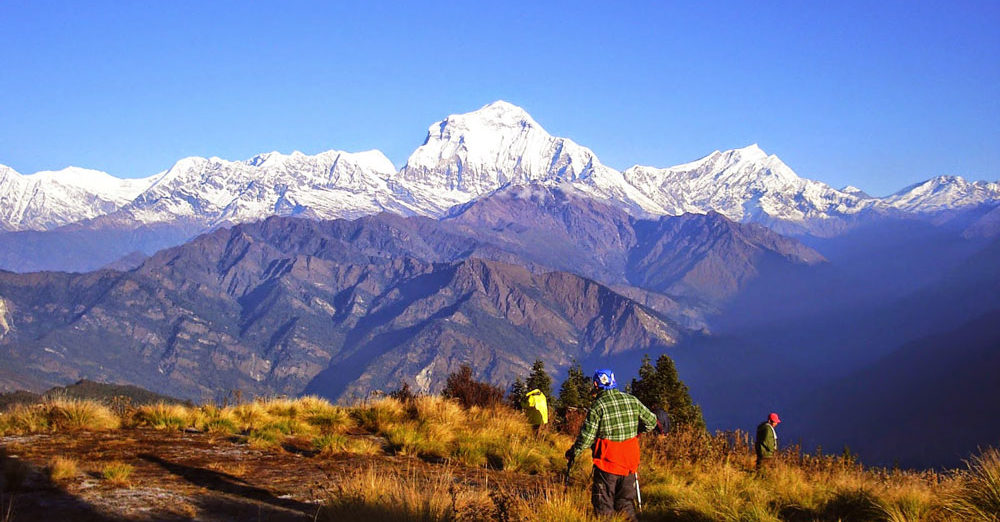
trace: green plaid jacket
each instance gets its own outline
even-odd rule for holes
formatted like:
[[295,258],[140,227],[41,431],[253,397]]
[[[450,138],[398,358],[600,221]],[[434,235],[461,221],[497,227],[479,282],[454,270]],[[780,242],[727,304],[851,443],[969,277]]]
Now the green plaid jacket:
[[597,438],[620,442],[638,436],[641,421],[644,432],[652,431],[656,426],[656,416],[635,397],[615,389],[611,389],[600,392],[590,410],[581,431],[572,448],[574,458],[585,449],[592,446]]

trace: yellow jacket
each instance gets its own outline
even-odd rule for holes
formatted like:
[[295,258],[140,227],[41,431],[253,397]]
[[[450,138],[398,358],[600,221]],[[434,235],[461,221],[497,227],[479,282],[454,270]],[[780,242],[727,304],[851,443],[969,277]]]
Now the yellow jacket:
[[526,408],[526,412],[530,420],[533,425],[541,425],[547,423],[548,413],[546,397],[539,389],[534,389],[527,393],[523,402],[522,406]]

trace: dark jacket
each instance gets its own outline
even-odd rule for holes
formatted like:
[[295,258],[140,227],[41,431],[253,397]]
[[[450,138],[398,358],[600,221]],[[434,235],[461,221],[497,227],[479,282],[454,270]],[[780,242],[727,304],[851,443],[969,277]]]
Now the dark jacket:
[[772,458],[777,450],[777,437],[774,428],[766,421],[757,426],[755,441],[755,450],[758,459],[763,458]]

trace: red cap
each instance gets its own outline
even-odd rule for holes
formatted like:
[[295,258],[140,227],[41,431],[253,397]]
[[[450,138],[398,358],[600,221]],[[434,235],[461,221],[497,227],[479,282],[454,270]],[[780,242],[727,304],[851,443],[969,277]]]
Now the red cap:
[[770,413],[768,419],[768,420],[774,422],[772,423],[777,424],[781,422],[779,417],[777,413]]

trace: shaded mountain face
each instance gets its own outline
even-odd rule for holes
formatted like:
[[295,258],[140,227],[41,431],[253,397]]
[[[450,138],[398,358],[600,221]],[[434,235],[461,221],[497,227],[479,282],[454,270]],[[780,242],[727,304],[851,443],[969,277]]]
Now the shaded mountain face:
[[[780,284],[766,276],[756,279],[733,300],[713,324],[712,336],[686,339],[671,353],[711,427],[752,429],[768,411],[778,411],[786,422],[781,425],[782,438],[838,451],[847,443],[867,463],[959,466],[960,454],[973,452],[977,445],[996,444],[996,432],[986,420],[990,408],[966,408],[996,396],[978,373],[976,359],[990,369],[987,352],[1000,350],[1000,344],[974,349],[973,341],[987,332],[981,319],[1000,309],[1000,242],[970,243],[955,232],[949,239],[940,228],[924,223],[899,223],[895,230],[871,230],[863,234],[818,242],[817,246],[831,261],[812,270],[792,270]],[[936,427],[913,428],[935,422],[936,407],[950,403],[964,415],[951,417],[946,423],[955,436],[943,445]],[[902,347],[919,344],[933,354],[916,363],[916,352]],[[929,402],[921,387],[941,395]],[[966,377],[983,391],[960,385]],[[850,411],[866,412],[855,421]],[[913,353],[913,364],[903,361]]]
[[[818,254],[765,230],[732,223],[719,215],[673,218],[648,223],[600,207],[594,200],[555,189],[496,193],[443,221],[383,214],[352,220],[316,221],[279,217],[206,234],[183,246],[161,251],[131,272],[2,274],[0,286],[7,326],[0,341],[7,368],[25,368],[44,384],[83,377],[129,382],[185,397],[210,398],[234,389],[257,393],[319,393],[332,397],[344,397],[409,381],[421,390],[436,391],[449,373],[466,363],[477,369],[479,377],[505,386],[539,357],[557,371],[574,359],[593,364],[624,353],[661,353],[692,329],[702,329],[709,305],[700,309],[667,294],[694,271],[735,270],[737,285],[768,255],[788,266],[816,261]],[[669,271],[653,263],[633,263],[631,259],[652,259],[648,245],[675,242],[687,233],[716,238],[714,244],[682,253]],[[688,282],[689,300],[708,303],[720,296]],[[700,259],[732,257],[732,266],[703,266]]]
[[[250,393],[318,393],[337,398],[410,381],[423,391],[439,391],[445,377],[462,364],[472,364],[488,380],[505,384],[526,371],[537,356],[555,368],[567,366],[571,358],[594,362],[626,350],[661,351],[674,344],[683,331],[656,313],[592,281],[567,273],[534,274],[516,265],[473,259],[442,263],[388,254],[422,247],[397,229],[381,236],[364,222],[316,222],[274,218],[258,225],[241,226],[207,235],[183,246],[161,252],[128,274],[110,271],[78,275],[51,273],[0,276],[6,323],[0,343],[6,368],[18,367],[44,383],[82,377],[129,382],[179,396],[206,399],[237,389]],[[325,231],[312,230],[316,224],[332,227]],[[357,248],[343,238],[355,238]]]
[[760,225],[734,223],[716,212],[705,215],[686,214],[677,218],[662,218],[656,221],[641,221],[636,224],[637,245],[629,254],[627,274],[634,285],[672,295],[695,297],[719,304],[733,296],[763,272],[778,271],[790,265],[815,265],[826,261],[819,253],[792,239],[781,236]]
[[581,274],[612,285],[627,285],[666,296],[683,297],[713,307],[725,302],[762,273],[798,265],[812,266],[826,261],[819,253],[795,240],[781,236],[762,226],[736,223],[718,213],[667,216],[652,220],[635,219],[617,207],[596,201],[572,188],[536,186],[511,188],[470,204],[445,221],[465,233],[539,264]]
[[883,359],[847,377],[809,394],[811,405],[797,405],[800,421],[809,430],[800,430],[813,443],[845,445],[865,457],[865,463],[888,466],[895,464],[911,467],[951,467],[970,457],[977,446],[1000,442],[1000,378],[1000,308],[951,330],[925,337],[903,345]]
[[99,224],[106,218],[97,218],[96,220],[80,223],[75,223],[44,231],[26,230],[0,234],[0,266],[20,272],[57,271],[89,272],[111,264],[128,255],[135,253],[143,255],[181,244],[196,235],[202,228],[196,224],[180,222],[136,226],[120,226]]

